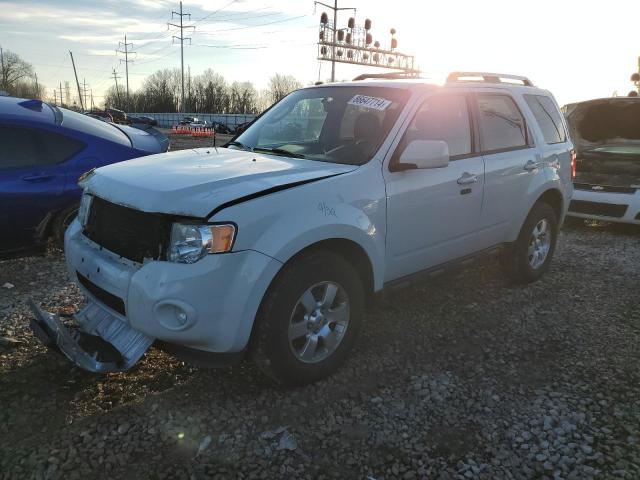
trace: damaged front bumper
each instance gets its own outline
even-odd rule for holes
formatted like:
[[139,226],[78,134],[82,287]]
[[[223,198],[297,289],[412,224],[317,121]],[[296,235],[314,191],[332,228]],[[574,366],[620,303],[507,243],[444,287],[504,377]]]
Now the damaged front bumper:
[[30,324],[34,333],[46,346],[58,350],[66,356],[76,365],[88,371],[101,373],[126,371],[137,363],[154,341],[154,338],[149,337],[131,328],[121,320],[96,304],[90,301],[74,317],[78,328],[69,328],[64,325],[58,316],[44,311],[31,300],[30,305],[35,315]]

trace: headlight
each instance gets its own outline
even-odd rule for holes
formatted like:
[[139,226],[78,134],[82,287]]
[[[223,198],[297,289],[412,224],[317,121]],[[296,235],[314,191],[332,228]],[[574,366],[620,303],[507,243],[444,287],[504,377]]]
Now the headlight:
[[172,226],[170,247],[169,249],[168,260],[181,263],[194,263],[208,254],[213,253],[222,253],[230,251],[236,234],[236,227],[232,224],[199,225],[193,224],[174,223]]
[[86,193],[83,193],[80,204],[78,212],[78,219],[80,223],[83,227],[86,226],[87,221],[89,216],[90,208],[93,196]]

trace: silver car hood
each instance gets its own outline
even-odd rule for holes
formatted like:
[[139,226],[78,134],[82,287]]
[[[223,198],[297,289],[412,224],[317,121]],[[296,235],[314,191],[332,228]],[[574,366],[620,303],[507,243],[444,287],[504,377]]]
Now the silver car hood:
[[111,202],[144,211],[206,218],[214,210],[225,204],[256,195],[295,186],[302,183],[353,171],[357,166],[339,164],[253,153],[248,151],[212,147],[189,150],[184,150],[139,158],[102,167],[96,170],[83,181],[86,191]]

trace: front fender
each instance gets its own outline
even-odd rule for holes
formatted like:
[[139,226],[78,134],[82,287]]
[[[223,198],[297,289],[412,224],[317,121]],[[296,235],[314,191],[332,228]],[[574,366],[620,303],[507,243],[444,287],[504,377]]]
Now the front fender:
[[336,239],[350,240],[360,246],[369,257],[374,277],[374,290],[382,288],[384,273],[386,203],[384,185],[379,169],[364,167],[353,172],[271,194],[232,206],[217,213],[211,220],[218,221],[233,221],[239,226],[234,250],[255,250],[272,257],[284,263],[305,248],[323,240]]

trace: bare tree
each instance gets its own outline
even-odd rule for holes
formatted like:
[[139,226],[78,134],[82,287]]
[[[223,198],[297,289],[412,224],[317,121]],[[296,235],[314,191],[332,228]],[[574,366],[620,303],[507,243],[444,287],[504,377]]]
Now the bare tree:
[[40,92],[37,91],[35,83],[33,82],[34,72],[31,64],[25,61],[18,54],[4,49],[2,57],[2,61],[0,64],[0,89],[8,92],[9,94],[19,96],[26,96],[35,98],[40,97]]
[[[190,113],[249,114],[262,112],[276,99],[280,98],[301,85],[293,76],[276,75],[271,80],[271,87],[259,93],[251,82],[235,82],[228,84],[223,76],[208,68],[202,74],[191,77],[191,87],[188,93]],[[180,69],[165,69],[156,72],[146,78],[141,88],[134,92],[130,92],[130,104],[132,111],[145,112],[178,112],[180,97]],[[112,85],[105,95],[105,106],[123,109],[124,90],[117,91]]]
[[230,88],[229,97],[230,95],[230,104],[229,113],[240,114],[255,113],[257,108],[256,99],[257,101],[257,91],[251,82],[233,82]]
[[301,83],[291,75],[284,75],[277,73],[270,78],[268,90],[269,90],[271,102],[274,103],[280,100],[292,91],[302,87]]

